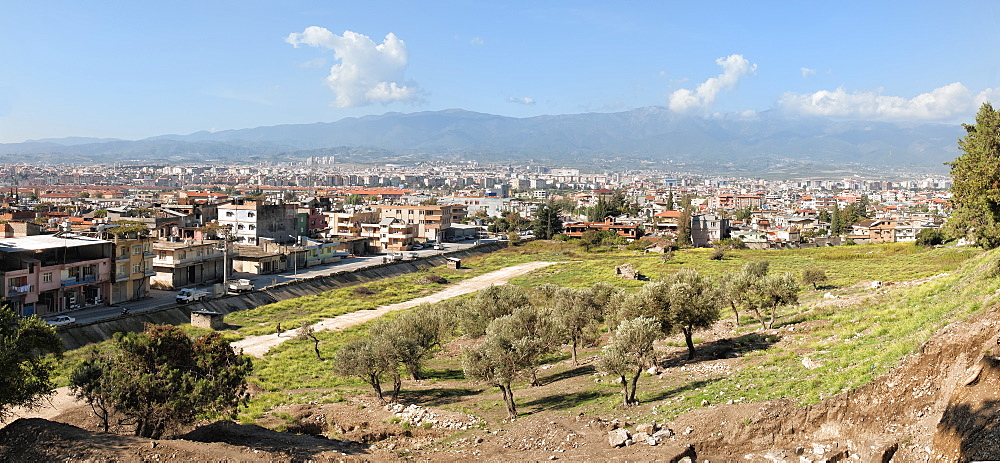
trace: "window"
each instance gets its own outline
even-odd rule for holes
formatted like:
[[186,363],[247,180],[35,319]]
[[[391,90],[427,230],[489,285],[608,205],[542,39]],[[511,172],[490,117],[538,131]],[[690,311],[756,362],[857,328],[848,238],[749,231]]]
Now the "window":
[[135,255],[141,255],[143,250],[143,249],[142,245],[134,245],[132,249],[132,254]]
[[118,265],[116,269],[116,273],[118,276],[127,275],[127,270],[126,272],[127,266],[123,264],[122,265]]
[[141,273],[142,271],[142,265],[140,264],[133,264],[132,267],[132,273]]
[[19,278],[14,277],[16,278],[9,278],[8,281],[8,287],[14,287],[19,286]]
[[256,228],[256,226],[252,224],[250,224],[249,226],[248,224],[248,229],[251,230],[255,230]]
[[79,274],[79,267],[69,267],[67,270],[68,276],[69,278],[73,278],[75,279]]
[[199,249],[196,250],[196,255],[197,257],[201,257],[203,254],[203,250],[199,248]]
[[232,211],[227,211],[226,214],[227,217],[231,217],[235,215],[234,214]]
[[180,251],[179,254],[179,259],[185,259],[186,257],[186,251]]
[[42,276],[42,279],[44,283],[48,283],[52,282],[52,272],[44,272]]
[[247,217],[251,218],[255,217],[255,213],[253,212],[248,212]]
[[119,249],[119,255],[122,257],[126,257],[128,254],[128,250],[127,246],[124,246]]
[[144,253],[150,253],[151,249],[151,247],[149,243],[145,243],[143,246],[143,249]]
[[167,254],[166,251],[160,251],[158,255],[159,259],[165,259],[167,258]]

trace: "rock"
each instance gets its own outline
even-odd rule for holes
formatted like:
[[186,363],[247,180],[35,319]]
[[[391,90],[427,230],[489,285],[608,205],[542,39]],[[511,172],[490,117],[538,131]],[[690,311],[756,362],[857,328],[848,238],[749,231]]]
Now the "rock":
[[644,433],[648,435],[651,435],[659,429],[656,423],[640,423],[635,427],[636,434],[640,433]]
[[838,297],[830,292],[826,292],[823,296],[824,299],[835,299]]
[[659,371],[657,367],[655,366],[651,367],[646,371],[647,374],[652,375],[654,376],[659,374]]
[[707,399],[703,399],[700,404],[702,405],[700,406],[706,406],[710,405],[710,403]]
[[646,442],[650,436],[647,433],[643,432],[637,432],[632,436],[632,440],[635,442]]
[[628,431],[624,429],[615,429],[608,432],[608,441],[610,446],[615,447],[620,447],[625,445],[629,440],[630,435]]
[[823,366],[821,362],[813,360],[808,357],[803,357],[801,362],[803,366],[807,369],[811,370],[819,368]]
[[694,431],[694,428],[692,427],[688,427],[684,432],[685,435],[690,434]]

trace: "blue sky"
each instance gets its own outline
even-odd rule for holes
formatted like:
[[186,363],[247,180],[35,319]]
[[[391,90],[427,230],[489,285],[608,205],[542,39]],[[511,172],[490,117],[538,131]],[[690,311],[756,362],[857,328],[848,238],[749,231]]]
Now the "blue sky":
[[980,103],[1000,95],[1000,2],[744,2],[634,2],[627,6],[602,2],[477,2],[201,1],[195,2],[11,1],[0,8],[0,142],[71,136],[135,139],[164,134],[328,121],[393,111],[410,112],[456,108],[516,117],[598,111],[605,112],[657,105],[676,112],[706,117],[749,117],[766,110],[847,118],[902,121],[971,122]]

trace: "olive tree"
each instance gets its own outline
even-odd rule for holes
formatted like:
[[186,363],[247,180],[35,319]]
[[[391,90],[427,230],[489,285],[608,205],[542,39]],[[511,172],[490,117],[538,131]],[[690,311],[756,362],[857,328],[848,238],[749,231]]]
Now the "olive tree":
[[683,333],[688,350],[688,359],[693,359],[695,355],[695,349],[693,341],[693,334],[696,330],[708,328],[720,318],[719,303],[721,299],[721,293],[711,278],[701,275],[695,269],[682,269],[673,276],[669,281],[670,316],[672,320],[671,325],[677,328]]
[[617,377],[622,387],[622,403],[625,407],[637,404],[636,391],[638,380],[643,370],[652,362],[654,356],[653,342],[661,336],[660,324],[657,320],[647,317],[640,317],[622,321],[616,329],[612,337],[610,346],[606,348],[596,366],[600,371]]
[[814,289],[818,289],[818,284],[827,281],[828,278],[823,269],[813,268],[807,268],[803,270],[801,279],[803,284],[812,285]]
[[[789,273],[784,273],[780,275],[769,275],[764,277],[755,285],[749,306],[761,324],[762,329],[769,329],[773,327],[778,309],[783,306],[798,303],[799,286],[793,275]],[[765,316],[769,317],[769,321],[765,321]]]
[[562,288],[555,293],[552,299],[552,312],[559,327],[562,340],[569,343],[572,349],[572,358],[575,366],[579,364],[577,354],[578,347],[583,341],[587,331],[593,327],[600,318],[601,310],[594,298],[594,292],[589,290],[579,290],[568,288]]
[[396,402],[401,387],[400,362],[396,351],[391,344],[381,337],[369,337],[354,340],[341,347],[334,356],[334,373],[340,376],[354,376],[359,378],[371,387],[377,399],[382,403],[386,403],[382,387],[382,382],[388,380],[392,382],[392,390],[391,401]]
[[534,379],[535,366],[538,357],[553,349],[551,323],[547,314],[541,313],[530,307],[523,307],[510,314],[497,318],[489,324],[484,340],[477,346],[463,350],[463,370],[467,378],[480,381],[499,388],[507,408],[509,418],[514,420],[517,416],[516,405],[514,401],[512,382],[529,371]]

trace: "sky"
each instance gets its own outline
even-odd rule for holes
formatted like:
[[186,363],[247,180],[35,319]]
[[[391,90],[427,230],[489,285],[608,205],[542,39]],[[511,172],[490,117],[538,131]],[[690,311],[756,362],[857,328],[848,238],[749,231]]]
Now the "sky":
[[635,2],[405,1],[356,2],[330,1],[198,1],[146,2],[5,0],[0,9],[0,143],[75,136],[130,139],[285,124],[316,123],[390,112],[408,113],[456,108],[511,117],[621,111],[652,105],[699,117],[754,117],[760,111],[864,120],[970,123],[982,102],[1000,98],[1000,1],[816,2],[799,1]]

